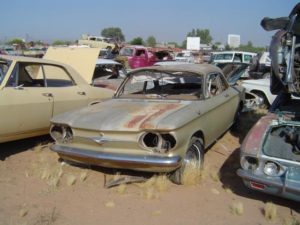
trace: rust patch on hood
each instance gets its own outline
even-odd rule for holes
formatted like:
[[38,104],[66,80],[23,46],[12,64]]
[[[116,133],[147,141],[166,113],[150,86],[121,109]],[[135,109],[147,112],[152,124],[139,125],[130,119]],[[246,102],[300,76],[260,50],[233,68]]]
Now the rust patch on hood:
[[134,116],[133,119],[129,121],[126,127],[131,128],[133,127],[145,118],[148,116],[146,115],[136,115],[138,116]]
[[151,123],[158,117],[162,117],[168,112],[170,112],[177,108],[179,108],[183,105],[179,104],[158,104],[147,109],[147,108],[142,112],[138,112],[141,113],[137,115],[133,115],[133,118],[127,123],[126,127],[130,128],[134,127],[140,123],[139,128],[144,129],[146,128],[149,129],[155,128],[155,125]]

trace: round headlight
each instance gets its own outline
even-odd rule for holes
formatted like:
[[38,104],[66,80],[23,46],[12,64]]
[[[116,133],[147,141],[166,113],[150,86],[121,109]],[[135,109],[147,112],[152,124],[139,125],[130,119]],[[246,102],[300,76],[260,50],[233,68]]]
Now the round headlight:
[[176,141],[173,135],[167,133],[165,134],[156,133],[152,132],[148,132],[143,134],[140,139],[140,142],[143,147],[151,150],[157,152],[161,153],[165,153],[171,149],[176,145]]
[[50,136],[57,142],[62,142],[64,134],[64,130],[62,126],[52,125],[50,128]]
[[66,143],[70,142],[73,138],[73,134],[72,130],[69,126],[57,125],[52,125],[50,129],[50,135],[56,142],[61,143]]
[[280,171],[280,168],[276,163],[272,162],[266,162],[264,168],[264,173],[269,176],[278,176]]
[[258,166],[259,162],[258,164],[258,159],[254,157],[246,156],[244,157],[242,157],[241,160],[241,165],[243,169],[248,170],[256,170]]

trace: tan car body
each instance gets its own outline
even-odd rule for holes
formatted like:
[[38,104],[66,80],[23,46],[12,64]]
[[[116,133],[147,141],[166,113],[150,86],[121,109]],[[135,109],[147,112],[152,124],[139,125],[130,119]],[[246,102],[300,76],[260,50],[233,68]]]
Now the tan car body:
[[[64,112],[86,106],[90,103],[96,101],[109,98],[113,95],[112,91],[106,89],[91,87],[71,66],[55,61],[26,57],[5,56],[0,55],[0,62],[9,61],[10,65],[0,85],[0,116],[1,120],[0,139],[0,143],[40,135],[47,134],[49,130],[50,118],[55,115]],[[44,84],[37,86],[25,86],[20,80],[18,84],[12,85],[10,80],[16,73],[16,68],[20,68],[28,66],[42,68],[41,65],[50,69],[55,68],[61,69],[70,79],[72,85],[61,87],[54,87]],[[38,71],[36,76],[41,76],[42,71]]]
[[[73,138],[65,142],[58,142],[50,148],[59,154],[62,158],[83,163],[100,165],[107,167],[129,169],[156,172],[171,172],[180,166],[193,137],[202,138],[205,149],[219,138],[233,123],[238,109],[242,101],[240,97],[239,91],[229,86],[219,68],[209,65],[177,65],[175,66],[157,66],[140,69],[130,72],[128,76],[118,89],[113,99],[69,113],[56,116],[52,120],[53,126],[66,126],[72,129]],[[118,97],[123,85],[132,74],[145,70],[170,73],[175,72],[190,72],[205,79],[208,74],[216,73],[221,75],[225,86],[221,93],[213,97],[207,97],[200,99],[190,95],[183,96],[179,99],[172,95],[159,99],[147,98],[143,96],[139,97],[133,95]],[[148,132],[171,134],[176,140],[176,145],[166,153],[158,152],[154,149],[145,148],[141,142],[141,138]],[[205,87],[202,94],[206,96],[207,91]]]

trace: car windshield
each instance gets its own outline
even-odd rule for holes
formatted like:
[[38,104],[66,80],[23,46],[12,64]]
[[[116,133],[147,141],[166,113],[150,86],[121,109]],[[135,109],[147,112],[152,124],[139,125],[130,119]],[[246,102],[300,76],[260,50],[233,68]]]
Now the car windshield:
[[123,48],[121,49],[119,54],[122,56],[132,56],[133,54],[133,49],[131,48]]
[[159,99],[164,98],[184,100],[191,100],[198,99],[202,97],[202,76],[188,72],[170,72],[158,71],[145,70],[141,71],[135,72],[126,78],[119,88],[115,97],[124,98],[154,98]]
[[2,84],[2,80],[3,81],[8,70],[11,63],[12,62],[8,61],[0,59],[0,85]]
[[214,58],[214,60],[232,60],[233,56],[233,54],[231,53],[226,53],[222,54],[216,54]]

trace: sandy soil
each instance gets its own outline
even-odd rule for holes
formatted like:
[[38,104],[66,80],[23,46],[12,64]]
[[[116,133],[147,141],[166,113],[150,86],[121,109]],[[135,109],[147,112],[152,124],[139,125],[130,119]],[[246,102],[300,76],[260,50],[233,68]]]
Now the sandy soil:
[[[211,224],[252,224],[300,224],[300,210],[299,203],[251,191],[244,187],[240,179],[235,173],[240,164],[238,156],[240,144],[246,133],[259,116],[249,115],[253,118],[245,120],[245,114],[240,130],[235,134],[228,132],[205,154],[205,167],[200,183],[193,185],[176,185],[171,183],[162,176],[150,179],[146,182],[122,185],[108,189],[104,187],[105,179],[113,177],[109,171],[98,168],[84,168],[72,166],[58,161],[57,155],[49,150],[51,143],[50,137],[41,137],[8,143],[0,144],[0,225],[7,225],[63,225],[126,224],[130,225],[165,224],[179,225],[186,224],[190,225]],[[272,212],[264,209],[272,202],[271,207],[277,211],[273,213],[273,220],[268,220],[265,216],[265,212]]]

